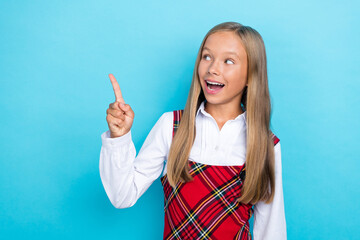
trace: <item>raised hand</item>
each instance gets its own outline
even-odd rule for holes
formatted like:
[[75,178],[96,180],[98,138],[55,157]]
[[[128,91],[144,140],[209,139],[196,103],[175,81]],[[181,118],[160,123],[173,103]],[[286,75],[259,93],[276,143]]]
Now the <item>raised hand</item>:
[[134,113],[130,106],[131,105],[126,104],[122,96],[119,84],[113,75],[109,73],[109,77],[112,84],[115,95],[115,102],[110,104],[108,109],[106,110],[107,115],[106,119],[109,127],[110,133],[111,138],[119,137],[124,135],[129,132],[132,126],[134,118]]

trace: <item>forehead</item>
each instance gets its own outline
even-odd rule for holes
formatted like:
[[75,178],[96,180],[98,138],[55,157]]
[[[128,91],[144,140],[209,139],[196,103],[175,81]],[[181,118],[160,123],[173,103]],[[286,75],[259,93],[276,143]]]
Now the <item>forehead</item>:
[[222,31],[211,34],[208,38],[207,38],[203,47],[209,49],[212,53],[217,54],[221,54],[227,52],[233,52],[237,53],[240,57],[245,56],[246,56],[246,52],[244,47],[240,38],[236,33],[228,31]]

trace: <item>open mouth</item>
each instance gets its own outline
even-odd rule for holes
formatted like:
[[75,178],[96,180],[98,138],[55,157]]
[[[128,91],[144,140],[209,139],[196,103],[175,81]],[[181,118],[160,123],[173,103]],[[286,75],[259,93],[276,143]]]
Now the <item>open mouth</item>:
[[210,81],[206,80],[205,80],[208,89],[214,91],[218,90],[224,87],[226,85],[219,83]]

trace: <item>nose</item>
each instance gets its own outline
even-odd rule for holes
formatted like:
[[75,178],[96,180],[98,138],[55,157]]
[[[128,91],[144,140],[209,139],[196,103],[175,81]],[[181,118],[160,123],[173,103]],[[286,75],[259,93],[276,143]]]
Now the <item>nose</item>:
[[208,73],[210,74],[219,75],[219,67],[217,61],[212,61],[208,68]]

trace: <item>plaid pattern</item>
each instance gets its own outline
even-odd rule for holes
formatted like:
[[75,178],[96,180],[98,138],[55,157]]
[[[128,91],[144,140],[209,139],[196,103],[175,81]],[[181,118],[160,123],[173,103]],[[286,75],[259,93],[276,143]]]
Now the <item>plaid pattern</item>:
[[251,239],[248,221],[252,214],[252,204],[239,204],[236,200],[239,196],[242,184],[241,173],[245,171],[244,165],[240,166],[224,166],[208,165],[195,162],[189,160],[190,169],[190,173],[194,180],[187,183],[178,183],[175,188],[171,187],[167,180],[166,174],[161,179],[164,189],[164,202],[165,220],[164,239]]
[[173,116],[174,114],[173,120],[174,118],[173,123],[173,132],[172,136],[174,137],[174,133],[175,134],[177,129],[179,126],[180,120],[184,110],[180,110],[176,111],[173,111]]
[[[253,213],[252,205],[237,202],[245,176],[245,165],[235,166],[228,166],[208,165],[189,160],[190,174],[194,180],[186,183],[179,182],[173,189],[169,184],[166,173],[161,179],[164,192],[164,206],[165,216],[164,239],[179,239],[183,240],[188,239],[194,240],[195,239],[251,239],[249,220]],[[173,134],[174,135],[179,124],[183,110],[174,111]]]
[[271,133],[272,138],[274,142],[274,146],[281,140],[273,133]]

